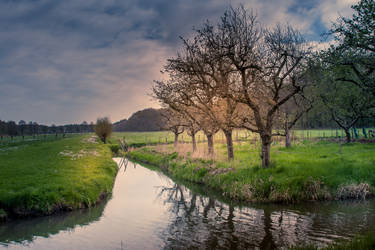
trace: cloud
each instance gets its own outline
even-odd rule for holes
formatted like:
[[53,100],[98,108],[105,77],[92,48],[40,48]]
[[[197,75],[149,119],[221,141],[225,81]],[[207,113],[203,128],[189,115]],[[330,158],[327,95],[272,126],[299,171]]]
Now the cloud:
[[333,22],[335,22],[340,15],[348,17],[352,15],[354,11],[349,7],[352,5],[358,2],[357,0],[332,0],[330,1],[321,1],[317,8],[321,14],[320,16],[321,18],[322,23],[328,28],[330,28]]
[[[241,0],[174,1],[162,0],[131,0],[127,1],[109,0],[71,0],[59,1],[37,0],[33,1],[22,0],[18,1],[0,1],[0,107],[0,119],[9,120],[30,120],[49,124],[54,123],[58,124],[84,121],[94,121],[98,116],[109,115],[113,121],[126,118],[139,109],[159,106],[147,93],[151,92],[152,80],[161,78],[160,71],[167,58],[174,56],[180,45],[179,36],[189,37],[193,29],[209,18],[214,24],[227,7],[240,5]],[[312,40],[319,40],[320,24],[327,25],[339,10],[343,15],[349,11],[350,2],[334,1],[308,1],[301,3],[297,0],[275,1],[250,0],[245,2],[245,7],[256,11],[261,22],[268,26],[286,22],[299,29]]]

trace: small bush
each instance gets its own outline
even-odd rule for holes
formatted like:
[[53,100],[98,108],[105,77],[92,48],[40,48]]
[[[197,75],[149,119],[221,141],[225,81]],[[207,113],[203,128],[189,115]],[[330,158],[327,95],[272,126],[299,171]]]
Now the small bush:
[[109,145],[109,146],[113,154],[116,155],[119,153],[120,147],[118,144],[113,144]]

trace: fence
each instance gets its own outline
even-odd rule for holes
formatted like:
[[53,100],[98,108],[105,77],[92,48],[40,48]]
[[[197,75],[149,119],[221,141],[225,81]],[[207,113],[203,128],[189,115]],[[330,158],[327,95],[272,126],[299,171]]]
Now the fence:
[[87,133],[55,133],[53,134],[44,134],[24,135],[25,136],[20,135],[14,136],[4,135],[0,135],[0,144],[4,144],[21,142],[34,141],[43,141],[54,140],[71,137],[81,135]]
[[[291,142],[294,142],[308,140],[331,140],[342,141],[346,140],[346,136],[344,130],[340,129],[308,129],[306,130],[300,129],[296,130],[291,130]],[[145,135],[143,140],[137,143],[144,145],[169,144],[174,142],[174,136],[170,131],[168,134],[166,131],[164,135]],[[255,133],[250,132],[246,130],[237,129],[233,131],[232,137],[234,142],[240,142],[238,143],[249,141],[255,145],[260,139],[259,135]],[[351,136],[354,140],[366,138],[375,138],[375,129],[368,128],[366,129],[350,129]],[[226,143],[226,139],[223,132],[220,131],[214,135],[214,143]],[[185,133],[180,135],[179,134],[178,143],[191,143],[192,141],[190,136]],[[206,136],[202,132],[196,133],[196,143],[202,143],[207,142]],[[276,144],[281,143],[285,141],[285,136],[273,136],[273,143]],[[279,131],[275,130],[274,132],[276,133]]]

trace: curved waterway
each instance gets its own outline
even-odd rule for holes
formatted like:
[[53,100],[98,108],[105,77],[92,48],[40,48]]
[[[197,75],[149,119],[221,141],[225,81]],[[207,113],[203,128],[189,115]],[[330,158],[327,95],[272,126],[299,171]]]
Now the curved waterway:
[[[356,234],[375,229],[375,201],[307,203],[292,206],[280,205],[248,205],[232,204],[213,192],[207,192],[200,186],[177,182],[156,171],[152,171],[140,165],[129,162],[126,169],[122,166],[116,178],[112,197],[98,206],[92,208],[44,217],[13,221],[0,224],[0,248],[11,249],[190,249],[272,249],[276,248],[285,249],[292,245],[307,243],[321,246],[342,238],[347,239]],[[114,160],[119,163],[120,158]]]

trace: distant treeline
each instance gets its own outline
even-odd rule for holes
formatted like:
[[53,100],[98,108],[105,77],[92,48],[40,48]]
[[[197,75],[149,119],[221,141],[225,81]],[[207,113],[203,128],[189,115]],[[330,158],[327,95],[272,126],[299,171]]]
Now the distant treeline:
[[0,120],[0,135],[16,136],[29,135],[41,134],[64,133],[73,133],[94,132],[94,124],[92,123],[88,124],[86,121],[81,124],[76,124],[60,125],[58,126],[54,125],[48,126],[39,124],[35,122],[31,122],[27,123],[22,120],[17,123],[13,121],[8,121],[8,122]]
[[[22,120],[17,123],[13,121],[8,121],[8,122],[0,120],[0,135],[19,136],[26,135],[60,133],[77,133],[94,132],[94,124],[85,122],[78,124],[59,125],[59,126],[54,125],[48,126],[39,124],[35,122],[31,122],[27,123]],[[124,119],[114,123],[114,131],[120,132],[125,131],[132,131],[136,132],[147,131],[157,131],[166,130],[165,125],[165,120],[162,115],[163,109],[158,109],[148,108],[134,113],[129,119]],[[297,123],[295,127],[297,129],[309,129],[332,128],[337,128],[337,124],[331,119],[329,113],[326,112],[318,107],[316,107],[302,117]],[[365,118],[360,120],[356,126],[359,128],[362,127],[375,127],[375,119]]]

